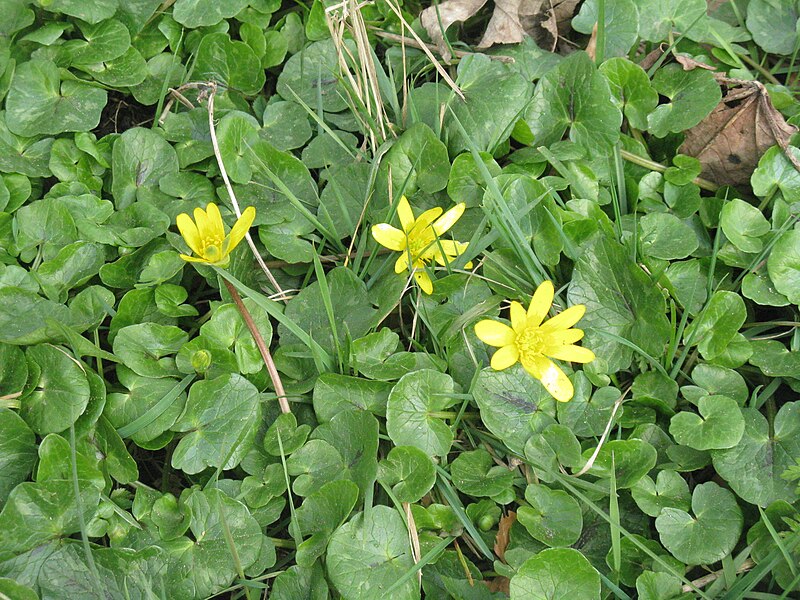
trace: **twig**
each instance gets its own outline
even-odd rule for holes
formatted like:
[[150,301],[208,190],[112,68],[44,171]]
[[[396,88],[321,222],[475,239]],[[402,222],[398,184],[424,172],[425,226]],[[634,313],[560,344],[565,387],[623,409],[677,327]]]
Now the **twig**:
[[611,430],[616,415],[622,403],[630,388],[627,388],[615,402],[610,418],[598,444],[595,450],[582,469],[576,473],[571,475],[575,477],[578,477],[590,470],[594,463]]
[[[426,48],[431,51],[440,53],[435,45],[426,43],[413,38],[400,35],[384,31],[375,26],[370,26],[369,29],[379,37],[396,42],[400,42],[404,44],[421,50]],[[508,63],[514,63],[515,59],[511,56],[499,55],[486,55],[492,60]],[[456,57],[461,58],[479,53],[457,50],[454,49],[453,53]]]
[[[691,582],[682,586],[682,593],[686,593],[694,591],[699,588],[701,588],[722,576],[724,570],[720,570],[708,574]],[[737,568],[736,573],[739,574],[750,570],[755,566],[755,562],[752,559],[748,558]]]
[[[623,159],[643,167],[663,174],[667,169],[665,165],[637,155],[625,150],[620,149],[620,154]],[[718,185],[703,178],[697,177],[692,182],[702,189],[709,191],[713,193],[720,189]]]
[[257,346],[266,366],[271,380],[277,396],[280,407],[282,413],[290,413],[291,411],[281,379],[270,352],[249,311],[243,302],[240,295],[232,283],[223,277],[222,278],[229,292],[245,322]]

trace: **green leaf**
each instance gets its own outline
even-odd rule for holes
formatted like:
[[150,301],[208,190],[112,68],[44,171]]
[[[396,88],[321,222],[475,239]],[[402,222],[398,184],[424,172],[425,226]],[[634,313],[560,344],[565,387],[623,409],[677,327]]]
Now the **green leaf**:
[[248,0],[234,0],[223,3],[218,3],[211,0],[176,0],[172,13],[173,18],[179,23],[189,29],[215,25],[223,20],[234,16],[242,10],[248,4]]
[[285,413],[278,416],[270,426],[264,436],[264,447],[267,453],[277,457],[290,455],[304,444],[311,429],[311,425],[303,424],[298,426],[296,418],[293,413]]
[[[339,68],[337,55],[334,43],[329,39],[313,43],[290,58],[286,63],[278,79],[276,91],[285,100],[294,101],[299,97],[307,106],[316,107],[321,103],[321,108],[327,112],[338,112],[347,108],[345,87],[339,76]],[[349,51],[354,51],[354,45],[347,43]]]
[[796,497],[794,484],[781,477],[785,471],[800,459],[800,402],[790,402],[783,405],[775,416],[773,426],[769,426],[767,419],[756,410],[748,408],[742,409],[745,423],[744,433],[738,444],[732,448],[712,452],[714,466],[719,474],[743,500],[764,507],[777,500],[793,501]]
[[538,484],[529,484],[525,491],[525,499],[531,506],[520,506],[517,512],[517,518],[532,537],[551,547],[571,546],[577,542],[580,537],[583,526],[580,504],[564,490],[553,490],[544,485]]
[[704,0],[640,0],[638,5],[640,18],[639,25],[639,36],[645,40],[658,43],[666,39],[673,30],[680,32],[686,32],[695,22],[699,18],[704,18],[707,7]]
[[662,543],[677,559],[689,565],[710,564],[721,560],[733,550],[739,538],[743,523],[742,513],[733,494],[712,481],[695,486],[692,496],[692,515],[683,510],[669,507],[664,508],[655,523]]
[[[610,479],[613,471],[617,489],[623,489],[630,488],[646,475],[655,466],[657,459],[657,453],[654,447],[645,441],[634,439],[626,440],[612,440],[603,445],[588,473],[606,479]],[[591,448],[583,452],[583,456],[586,461],[593,453],[595,449]]]
[[759,253],[763,247],[763,238],[770,230],[770,224],[759,209],[740,199],[734,198],[723,206],[720,215],[720,226],[730,242],[743,252],[752,253]]
[[510,587],[510,596],[512,600],[539,598],[551,600],[571,600],[578,598],[589,600],[599,600],[601,591],[600,575],[586,558],[577,550],[570,548],[554,548],[544,550],[524,562],[511,580]]
[[[109,393],[104,414],[115,428],[129,436],[140,446],[147,448],[155,447],[159,448],[165,444],[151,443],[154,439],[159,441],[175,422],[183,410],[186,399],[185,388],[191,380],[186,381],[185,386],[173,379],[155,379],[135,376],[126,382],[127,392]],[[126,428],[130,429],[135,424],[136,430],[130,433],[125,432]],[[171,439],[172,434],[168,433],[165,443]]]
[[387,433],[396,445],[408,445],[417,447],[430,456],[445,456],[449,452],[453,439],[453,432],[441,418],[429,413],[446,410],[455,403],[454,392],[454,382],[450,376],[433,370],[424,369],[406,374],[396,384],[389,395],[387,406]]
[[67,301],[67,294],[70,290],[83,284],[96,275],[105,263],[105,250],[102,245],[90,242],[76,242],[65,247],[52,259],[41,264],[35,272],[44,293],[49,299],[62,302]]
[[800,304],[800,231],[793,229],[783,233],[773,247],[767,261],[767,265],[769,276],[774,285],[776,291],[784,295],[794,304]]
[[674,379],[668,377],[656,371],[647,371],[637,375],[631,389],[634,401],[645,406],[652,408],[669,415],[673,415],[677,400],[678,386]]
[[570,428],[561,424],[551,424],[544,428],[538,435],[531,437],[525,445],[524,454],[526,458],[536,469],[540,480],[550,483],[555,479],[555,474],[559,472],[561,466],[569,466],[573,467],[579,465],[581,461],[581,450],[579,441]]
[[[471,153],[466,152],[459,155],[454,159],[450,172],[447,187],[447,195],[456,202],[464,202],[468,208],[479,206],[485,192],[486,183]],[[501,173],[501,168],[489,153],[481,152],[480,157],[491,177],[495,177]]]
[[34,590],[27,586],[19,583],[11,579],[3,577],[4,578],[0,578],[0,594],[8,598],[12,598],[18,600],[39,600],[39,597]]
[[0,344],[0,397],[11,399],[23,390],[28,377],[28,370],[26,361],[22,350],[12,345]]
[[270,597],[274,600],[293,600],[301,598],[309,600],[329,600],[329,592],[323,569],[319,562],[315,562],[311,567],[292,566],[280,573],[273,584]]
[[97,23],[114,15],[118,6],[118,0],[98,0],[88,3],[81,0],[47,0],[38,3],[44,10],[55,13],[62,13],[82,20],[92,24]]
[[152,129],[133,128],[125,131],[114,143],[112,156],[113,170],[112,192],[117,209],[123,209],[138,200],[146,200],[158,191],[159,182],[162,178],[178,172],[178,160],[174,148]]
[[53,134],[76,131],[88,131],[94,129],[99,123],[101,112],[107,102],[107,94],[104,90],[78,80],[69,80],[61,81],[58,68],[53,62],[44,60],[35,60],[18,65],[6,99],[7,123],[10,130],[16,134],[29,137],[39,134]]
[[541,79],[525,115],[525,120],[533,133],[535,146],[548,146],[562,139],[565,132],[569,131],[569,139],[579,144],[592,153],[605,153],[617,142],[622,119],[622,114],[612,101],[612,97],[607,80],[597,72],[595,65],[585,52],[575,52],[562,61]]
[[268,142],[280,150],[285,151],[303,147],[312,137],[312,130],[309,120],[309,116],[305,108],[295,102],[280,101],[270,103],[263,112],[263,127],[259,134],[266,138]]
[[123,55],[130,46],[131,40],[129,31],[121,21],[114,19],[107,19],[95,24],[77,22],[78,26],[84,39],[71,39],[64,43],[62,48],[70,57],[72,64],[76,66],[91,65],[115,59]]
[[763,273],[748,273],[742,280],[741,290],[743,296],[762,306],[774,306],[778,307],[790,305],[790,303],[787,297],[776,290],[774,284],[767,274]]
[[451,464],[451,473],[453,485],[460,491],[470,496],[477,497],[485,496],[492,497],[501,495],[512,487],[513,475],[511,471],[501,465],[495,465],[489,452],[482,448],[471,451],[462,452]]
[[[795,202],[800,200],[800,174],[789,159],[785,155],[780,146],[776,145],[767,150],[760,159],[757,167],[750,178],[754,194],[761,197],[767,197],[779,191],[787,202]],[[796,159],[800,158],[800,149],[788,145],[787,150]]]
[[118,58],[96,65],[81,67],[86,71],[97,81],[107,86],[120,87],[136,86],[143,82],[147,75],[147,65],[145,60],[137,49],[131,46]]
[[83,412],[90,400],[90,387],[83,366],[70,357],[65,351],[48,343],[29,347],[25,352],[31,374],[27,388],[31,390],[20,397],[20,414],[34,432],[40,435],[63,431],[73,424]]
[[709,395],[701,398],[698,403],[699,416],[694,413],[683,411],[673,416],[670,423],[669,431],[678,443],[699,450],[725,449],[736,446],[743,435],[745,423],[738,405],[736,401],[723,395]]
[[800,21],[800,4],[794,0],[789,0],[785,2],[775,2],[771,0],[751,0],[747,9],[746,25],[754,40],[765,52],[786,55],[791,55],[796,49],[798,42],[798,21]]
[[328,546],[327,569],[330,580],[342,596],[352,600],[370,600],[384,595],[388,588],[393,587],[392,597],[396,600],[415,600],[420,598],[416,577],[405,577],[404,583],[397,588],[392,586],[415,565],[407,539],[407,532],[403,521],[395,510],[385,506],[375,506],[370,510],[359,514],[335,531]]
[[325,483],[339,479],[348,479],[354,481],[359,487],[363,496],[368,487],[373,485],[377,471],[378,422],[371,414],[363,411],[347,410],[337,414],[327,423],[321,425],[313,431],[308,442],[304,446],[289,457],[286,462],[289,474],[296,477],[292,487],[295,493],[302,496],[308,495]]
[[[27,480],[37,459],[35,435],[22,418],[12,411],[6,408],[0,408],[0,429],[3,433],[0,443],[0,508],[4,505],[9,494],[15,486]],[[4,389],[0,387],[0,395]]]
[[555,401],[539,382],[531,377],[521,366],[516,365],[503,371],[495,371],[489,368],[480,370],[473,391],[473,396],[480,410],[481,418],[486,428],[501,440],[511,450],[520,453],[528,439],[534,434],[530,424],[533,418],[548,417],[551,423],[555,414]]
[[744,378],[736,371],[721,366],[703,363],[700,363],[692,372],[692,378],[695,384],[706,390],[710,394],[718,394],[726,396],[736,401],[739,406],[743,406],[749,396],[749,392],[747,384]]
[[631,494],[638,507],[646,514],[651,517],[658,517],[664,508],[668,507],[685,511],[689,511],[691,496],[687,482],[678,472],[670,470],[663,470],[658,473],[655,483],[649,476],[642,477],[631,489]]
[[263,88],[265,81],[265,75],[259,59],[248,45],[240,41],[232,41],[229,35],[225,33],[211,33],[204,36],[197,50],[195,66],[193,77],[203,80],[213,80],[231,89],[236,90],[246,95],[255,95]]
[[684,70],[678,64],[671,64],[659,69],[653,79],[652,85],[659,94],[668,98],[672,101],[658,106],[648,117],[649,131],[657,137],[664,137],[669,133],[679,133],[696,125],[718,105],[721,99],[721,91],[712,73],[704,69]]
[[[235,354],[239,368],[242,374],[250,374],[260,372],[264,367],[264,362],[259,350],[236,305],[231,303],[218,306],[214,311],[211,320],[203,324],[200,329],[201,335],[224,348],[232,348]],[[272,339],[273,330],[268,313],[248,297],[243,302],[268,348]]]
[[641,217],[639,222],[640,230],[640,246],[643,253],[654,258],[668,260],[683,259],[692,254],[699,247],[699,241],[692,228],[672,214],[664,213],[651,213]]
[[317,418],[321,422],[327,422],[340,412],[353,409],[366,410],[377,416],[385,417],[388,397],[393,385],[379,381],[374,381],[332,373],[322,373],[315,383],[313,397],[314,408]]
[[686,329],[684,333],[684,342],[692,346],[697,345],[704,358],[710,360],[722,353],[733,339],[746,319],[746,309],[742,297],[733,292],[721,290],[714,293],[702,313]]
[[117,334],[113,343],[113,351],[122,361],[129,368],[139,375],[146,377],[158,378],[178,375],[174,360],[170,355],[177,353],[188,340],[187,334],[178,327],[161,325],[154,323],[142,323],[122,328]]
[[167,597],[180,598],[185,597],[192,598],[213,596],[231,584],[237,575],[231,543],[235,549],[238,561],[242,568],[248,568],[257,558],[261,548],[262,535],[260,526],[242,503],[228,496],[220,490],[211,488],[204,491],[193,490],[185,502],[192,514],[190,527],[195,541],[185,538],[175,541],[173,547],[177,560],[166,579]]
[[431,490],[436,480],[436,474],[434,464],[426,453],[414,446],[395,446],[390,451],[386,458],[379,463],[378,479],[383,485],[390,486],[398,501],[411,503],[416,502]]
[[[653,88],[645,71],[638,65],[623,57],[606,60],[599,68],[600,72],[607,78],[612,94],[612,99],[621,110],[631,126],[637,129],[647,129],[647,115],[655,109],[658,103],[658,94]],[[616,0],[615,5],[624,5],[628,0]],[[589,3],[583,5],[581,12]],[[628,18],[623,20],[625,23],[629,22]]]
[[[453,111],[444,113],[448,149],[454,155],[469,150],[471,145],[483,152],[493,153],[499,145],[508,139],[516,122],[521,118],[532,95],[532,85],[528,80],[509,66],[479,54],[465,56],[459,63],[456,82],[464,95],[465,100],[451,94],[447,106]],[[455,119],[463,126],[469,141],[464,136]]]
[[9,173],[18,173],[33,177],[48,177],[52,175],[48,165],[51,148],[54,142],[53,138],[38,139],[37,137],[23,137],[14,135],[9,129],[6,122],[8,117],[6,111],[0,111],[0,170]]
[[301,537],[312,537],[298,546],[297,564],[309,566],[320,556],[315,552],[310,555],[306,552],[319,540],[323,551],[333,531],[344,523],[357,502],[359,495],[359,487],[352,482],[345,480],[338,480],[326,484],[305,499],[295,514],[296,519],[291,526],[296,527]]
[[[333,313],[336,317],[335,332],[327,314],[320,282],[315,282],[305,287],[290,301],[285,310],[286,317],[302,325],[303,329],[326,350],[333,353],[338,345],[343,344],[347,334],[351,339],[361,337],[369,331],[375,312],[365,285],[350,268],[338,267],[326,273],[326,281]],[[294,343],[300,340],[282,324],[278,327],[281,343]]]
[[666,309],[663,297],[647,275],[637,266],[629,260],[628,254],[620,244],[606,237],[598,237],[586,247],[577,262],[568,293],[569,304],[586,304],[586,313],[580,323],[580,328],[586,330],[586,337],[581,344],[593,350],[598,359],[596,369],[611,373],[629,367],[633,356],[633,350],[605,334],[610,333],[631,342],[653,357],[662,356],[671,330],[665,314]]
[[258,391],[250,382],[239,374],[224,374],[216,379],[197,382],[191,387],[184,412],[171,429],[180,432],[189,432],[178,444],[172,456],[172,466],[189,474],[198,473],[207,468],[231,469],[238,465],[254,440],[261,410]]
[[[362,162],[348,164],[340,168],[329,171],[328,182],[320,196],[320,205],[318,213],[319,220],[343,239],[352,235],[356,230],[368,193],[368,185],[371,169],[370,165]],[[308,163],[304,150],[303,161],[309,166],[313,166]],[[326,152],[327,156],[331,156],[331,152]]]
[[681,580],[669,573],[663,572],[644,571],[637,579],[635,584],[639,600],[660,600],[683,599]]
[[[604,57],[624,57],[636,41],[638,36],[639,14],[636,3],[632,0],[606,0],[604,8],[604,30],[605,36]],[[599,0],[589,0],[582,5],[578,14],[572,20],[572,28],[584,34],[592,34],[593,28],[599,23]]]
[[796,377],[800,371],[800,354],[788,350],[785,345],[775,340],[758,340],[751,342],[753,354],[749,359],[751,363],[758,367],[763,373],[769,377]]
[[393,145],[381,162],[380,175],[387,187],[389,182],[389,173],[391,171],[392,197],[396,198],[403,194],[410,196],[420,189],[429,193],[440,191],[447,185],[450,168],[450,163],[446,147],[425,123],[418,123],[411,126]]

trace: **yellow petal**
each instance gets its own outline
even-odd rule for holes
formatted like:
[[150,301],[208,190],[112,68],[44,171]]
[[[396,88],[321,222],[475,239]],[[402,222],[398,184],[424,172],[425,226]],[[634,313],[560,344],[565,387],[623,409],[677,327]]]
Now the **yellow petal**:
[[395,273],[402,273],[408,270],[409,262],[409,253],[403,250],[395,263]]
[[439,239],[435,241],[436,251],[435,258],[437,263],[443,266],[453,261],[468,248],[468,244],[451,240],[445,240]]
[[190,256],[183,254],[179,254],[180,258],[188,262],[202,263],[209,264],[209,263],[210,262],[203,258]]
[[409,233],[409,236],[420,235],[442,214],[442,207],[435,207],[422,213],[416,220],[412,229]]
[[557,400],[561,402],[569,401],[573,396],[574,390],[571,382],[564,373],[557,365],[547,358],[543,356],[535,356],[530,359],[523,361],[523,367],[533,376],[540,381],[547,391]]
[[562,330],[570,328],[581,319],[585,312],[585,305],[575,305],[568,308],[542,324],[541,328],[547,332],[552,332],[558,330]]
[[517,334],[521,334],[526,326],[526,312],[522,305],[518,302],[512,300],[510,307],[510,318],[512,325],[512,327]]
[[219,209],[215,203],[212,202],[207,205],[206,212],[211,233],[216,239],[221,240],[225,237],[225,229]]
[[446,212],[432,224],[433,229],[437,235],[441,236],[453,226],[463,214],[465,209],[465,204],[461,203],[457,204]]
[[[547,332],[544,341],[546,348],[554,350],[561,346],[574,343],[582,339],[584,335],[584,331],[583,330],[571,328],[572,329],[559,330],[552,332]],[[544,353],[550,356],[549,352],[545,351]]]
[[491,320],[481,320],[475,326],[475,332],[478,338],[483,342],[492,346],[499,347],[513,345],[516,338],[516,334],[512,328],[502,323]]
[[491,367],[496,370],[503,370],[511,366],[517,362],[519,358],[519,353],[516,344],[510,344],[512,345],[503,346],[495,352],[491,360]]
[[403,251],[406,247],[407,239],[405,233],[386,223],[382,223],[373,226],[371,231],[374,239],[381,245],[395,251]]
[[411,208],[405,196],[402,196],[397,205],[397,212],[402,228],[404,232],[409,232],[414,228],[415,219]]
[[223,254],[227,255],[239,244],[246,235],[250,228],[256,216],[256,211],[254,207],[250,206],[243,211],[241,216],[236,222],[230,232],[223,247]]
[[[213,233],[209,218],[205,210],[198,207],[193,210],[194,219],[198,232],[200,241],[202,246],[205,246],[207,239],[213,236]],[[224,236],[224,232],[220,238]]]
[[182,213],[177,216],[176,222],[181,235],[191,250],[196,254],[200,254],[202,248],[202,244],[200,238],[197,227],[188,214]]
[[593,361],[595,357],[594,353],[587,348],[575,345],[565,345],[554,349],[552,351],[548,350],[546,354],[551,357],[560,360],[581,363],[587,363]]
[[554,287],[551,281],[545,281],[540,284],[535,292],[527,313],[528,325],[532,327],[538,327],[547,315],[550,310],[554,296]]
[[422,290],[425,294],[431,294],[433,291],[433,285],[430,277],[428,273],[425,269],[416,269],[414,273],[414,277],[417,283]]

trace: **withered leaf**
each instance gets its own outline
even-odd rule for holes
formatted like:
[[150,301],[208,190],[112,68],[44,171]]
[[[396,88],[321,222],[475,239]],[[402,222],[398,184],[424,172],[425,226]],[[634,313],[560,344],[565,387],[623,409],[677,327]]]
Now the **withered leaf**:
[[494,545],[494,551],[501,561],[505,562],[504,554],[510,539],[510,530],[516,520],[516,512],[510,510],[507,514],[502,516],[500,519]]
[[792,134],[798,129],[786,123],[782,115],[773,107],[766,89],[761,83],[753,81],[731,80],[720,76],[719,81],[728,87],[728,91],[718,106],[700,123],[686,132],[685,140],[679,151],[698,158],[703,166],[702,176],[718,184],[738,186],[747,184],[762,154],[770,147],[777,144],[785,149]]

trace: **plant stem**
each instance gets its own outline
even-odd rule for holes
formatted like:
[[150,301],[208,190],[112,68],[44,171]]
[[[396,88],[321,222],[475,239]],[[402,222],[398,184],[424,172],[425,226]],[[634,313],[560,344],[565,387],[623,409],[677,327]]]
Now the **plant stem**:
[[[667,167],[665,165],[637,155],[625,150],[620,149],[620,155],[623,159],[648,169],[662,173],[666,171]],[[712,192],[716,192],[719,188],[717,184],[702,178],[698,177],[693,180],[693,183],[697,185],[702,189]]]
[[244,304],[240,295],[234,286],[226,278],[222,278],[228,290],[244,320],[258,348],[266,366],[277,396],[280,407],[282,413],[291,413],[291,411],[281,379],[269,350],[263,338],[255,324],[249,311]]

